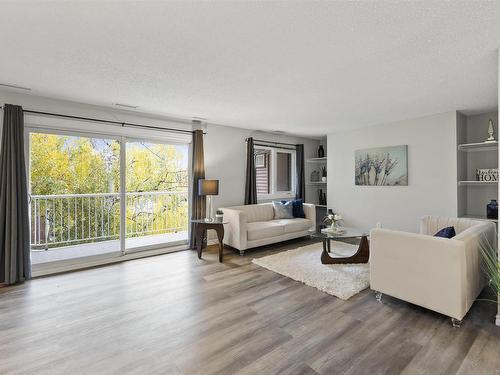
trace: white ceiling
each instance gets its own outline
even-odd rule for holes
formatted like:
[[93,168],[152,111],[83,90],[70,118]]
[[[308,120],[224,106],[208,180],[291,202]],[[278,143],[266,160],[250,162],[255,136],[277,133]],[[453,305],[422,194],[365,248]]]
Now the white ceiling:
[[474,111],[497,108],[498,48],[500,44],[500,1],[452,1],[406,2],[392,1],[340,2],[265,2],[261,1],[171,2],[164,1],[120,2],[115,1],[45,2],[19,0],[14,2],[0,1],[0,82],[31,87],[36,94],[102,105],[117,103],[137,105],[139,111],[184,118],[201,117],[213,123],[256,129],[278,130],[311,136],[454,110]]

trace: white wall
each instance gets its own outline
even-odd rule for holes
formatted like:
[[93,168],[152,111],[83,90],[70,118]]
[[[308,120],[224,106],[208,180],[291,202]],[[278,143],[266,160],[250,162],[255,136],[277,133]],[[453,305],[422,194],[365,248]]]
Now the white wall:
[[[388,124],[374,126],[355,131],[328,134],[328,206],[341,213],[345,219],[345,225],[371,229],[379,222],[386,228],[418,232],[420,216],[426,215],[457,216],[457,191],[456,112],[441,114]],[[356,149],[398,145],[408,145],[408,164],[409,186],[354,186],[354,154]]]
[[[251,136],[258,139],[296,144],[299,143],[304,143],[304,149],[305,159],[316,156],[319,141],[315,140],[254,131],[245,129],[215,125],[209,125],[207,128],[207,133],[204,139],[205,153],[206,179],[220,179],[220,195],[214,198],[214,207],[224,207],[244,204],[244,198],[245,179],[246,159],[246,148],[245,139]],[[306,189],[306,197],[313,193],[308,186]]]
[[[250,136],[259,139],[289,143],[304,143],[305,153],[305,158],[315,157],[319,144],[318,140],[267,133],[232,127],[208,124],[205,129],[208,134],[204,138],[206,174],[206,178],[220,179],[220,195],[214,199],[214,207],[219,207],[244,204],[245,171],[245,139]],[[191,130],[193,125],[188,122],[181,122],[157,116],[85,104],[30,95],[20,94],[8,91],[0,91],[0,106],[6,103],[21,105],[26,109],[67,114],[71,115],[91,117],[109,120],[133,122],[158,126],[179,128]],[[0,132],[2,121],[3,111],[0,111]],[[149,132],[144,129],[145,138]]]

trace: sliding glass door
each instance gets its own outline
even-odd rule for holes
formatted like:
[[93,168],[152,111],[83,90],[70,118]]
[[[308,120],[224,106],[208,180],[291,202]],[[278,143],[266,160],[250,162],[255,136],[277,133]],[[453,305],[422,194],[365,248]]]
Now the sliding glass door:
[[126,142],[126,241],[125,246],[127,251],[135,251],[163,244],[178,244],[188,241],[188,145],[175,145],[141,140]]
[[74,132],[37,130],[28,130],[29,180],[30,188],[31,244],[33,264],[59,262],[72,263],[88,257],[102,257],[119,256],[129,252],[169,246],[186,242],[188,238],[188,164],[189,144],[172,144],[146,140],[132,140],[128,138],[78,134]]
[[29,136],[29,163],[31,246],[33,264],[63,261],[90,256],[120,253],[120,196],[119,192],[120,176],[120,142],[116,139],[74,135],[31,132]]

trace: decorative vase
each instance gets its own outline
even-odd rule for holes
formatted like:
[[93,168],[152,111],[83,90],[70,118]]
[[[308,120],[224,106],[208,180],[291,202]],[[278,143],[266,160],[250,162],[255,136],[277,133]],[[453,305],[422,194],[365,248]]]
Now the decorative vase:
[[490,203],[487,204],[487,218],[490,219],[498,219],[498,205],[497,201],[498,200],[492,199]]
[[324,149],[322,145],[320,145],[318,149],[318,158],[323,158],[325,155]]
[[315,182],[319,181],[320,175],[319,177],[319,172],[315,170],[311,173],[311,182]]
[[327,181],[327,177],[323,176],[325,177],[322,177],[322,182],[326,182]]

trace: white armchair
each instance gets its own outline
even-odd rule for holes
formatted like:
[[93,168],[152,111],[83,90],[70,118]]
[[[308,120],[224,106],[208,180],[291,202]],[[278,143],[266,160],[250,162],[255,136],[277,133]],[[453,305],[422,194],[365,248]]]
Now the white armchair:
[[[494,243],[496,236],[496,226],[491,222],[454,218],[447,218],[426,216],[421,219],[420,234],[402,232],[376,228],[371,231],[370,252],[370,281],[371,289],[376,290],[379,302],[383,293],[435,311],[451,317],[454,327],[459,327],[462,320],[485,285],[486,280],[481,269],[479,242],[484,239]],[[442,228],[453,226],[457,234],[451,239],[432,236]]]

